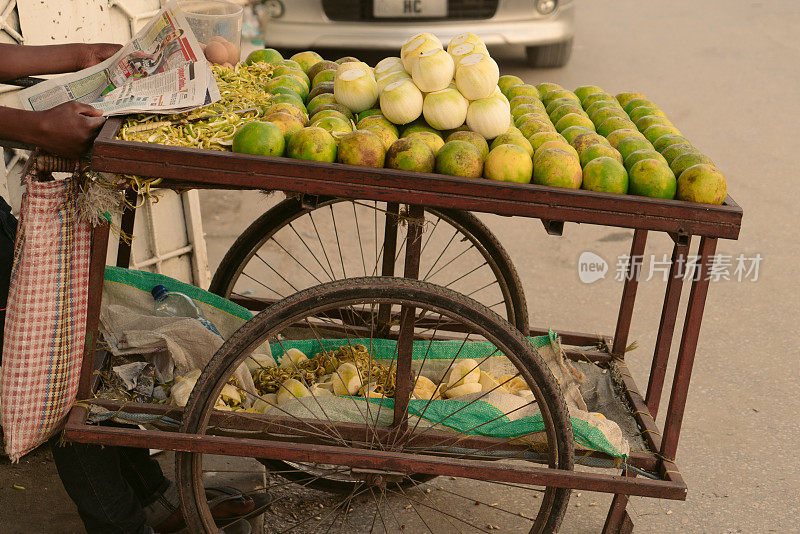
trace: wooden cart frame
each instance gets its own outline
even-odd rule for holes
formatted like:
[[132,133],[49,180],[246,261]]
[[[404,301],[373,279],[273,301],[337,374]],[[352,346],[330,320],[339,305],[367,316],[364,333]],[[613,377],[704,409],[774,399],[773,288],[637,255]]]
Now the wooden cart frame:
[[[105,124],[94,144],[90,167],[95,171],[163,178],[159,186],[180,190],[193,188],[278,190],[310,196],[330,196],[411,205],[412,215],[420,216],[425,207],[448,208],[539,219],[549,234],[560,235],[565,221],[634,229],[629,257],[642,257],[649,232],[665,232],[674,240],[670,270],[647,388],[642,396],[624,362],[641,264],[631,260],[624,283],[615,332],[603,338],[604,350],[567,352],[573,358],[586,358],[601,364],[615,360],[622,372],[626,395],[649,451],[632,453],[627,464],[658,475],[658,479],[639,477],[631,470],[615,475],[531,467],[524,475],[509,476],[507,482],[522,482],[615,494],[603,531],[608,534],[632,532],[633,524],[625,510],[629,495],[685,500],[687,489],[675,459],[715,251],[718,239],[738,239],[743,211],[729,196],[721,207],[620,195],[427,174],[172,147],[116,140],[122,120],[113,118]],[[179,451],[323,462],[343,453],[317,447],[158,431],[88,425],[86,403],[72,409],[65,428],[65,438],[76,442],[156,448]],[[93,230],[86,343],[78,399],[90,399],[109,229],[102,225]],[[692,282],[663,429],[656,425],[678,313],[691,239],[699,236],[698,271]],[[390,460],[369,455],[369,451],[354,451],[348,461],[366,468],[392,468]],[[419,250],[409,238],[404,277],[418,277]],[[560,332],[565,345],[597,345],[596,334]],[[405,454],[403,462],[425,473],[436,474],[438,467],[424,458]],[[125,404],[127,412],[157,413],[167,411],[163,406]],[[118,255],[118,265],[127,266],[131,248],[122,243]],[[132,231],[134,212],[129,210],[123,215],[123,230]],[[462,461],[462,469],[478,480],[482,474]],[[121,403],[94,400],[108,408],[121,407]],[[540,335],[544,330],[531,328],[529,335]]]

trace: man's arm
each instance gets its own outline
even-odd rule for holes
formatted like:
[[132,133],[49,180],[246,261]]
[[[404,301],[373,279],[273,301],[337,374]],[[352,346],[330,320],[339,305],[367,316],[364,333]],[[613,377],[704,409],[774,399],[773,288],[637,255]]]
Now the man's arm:
[[[69,157],[77,157],[87,152],[95,135],[105,121],[100,111],[86,104],[70,101],[49,110],[34,112],[0,106],[0,137],[40,147],[48,152]],[[92,66],[110,57],[120,49],[120,44],[74,44],[43,46],[28,46],[0,44],[0,80],[7,80],[29,75],[71,72]]]
[[94,44],[86,44],[79,43],[75,44],[37,46],[27,46],[7,44],[0,44],[0,80],[9,80],[25,76],[45,74],[54,74],[77,71],[94,65],[110,57],[120,49],[121,45],[104,43]]
[[0,107],[0,136],[9,139],[40,147],[50,153],[76,158],[87,152],[98,130],[105,121],[102,112],[91,106],[74,101],[70,101],[46,111],[35,112],[5,107]]

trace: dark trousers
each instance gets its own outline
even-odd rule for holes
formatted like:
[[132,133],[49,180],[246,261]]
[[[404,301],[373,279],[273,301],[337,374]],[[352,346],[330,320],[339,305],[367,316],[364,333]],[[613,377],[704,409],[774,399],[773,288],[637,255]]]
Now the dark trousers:
[[[147,519],[144,509],[161,500],[171,483],[163,474],[158,462],[151,458],[147,449],[93,445],[76,443],[58,444],[59,436],[51,440],[51,449],[59,475],[68,494],[75,503],[88,534],[148,534],[154,531],[146,525]],[[159,508],[175,509],[175,505],[165,502]]]
[[8,293],[12,266],[17,224],[15,217],[11,213],[11,208],[1,196],[0,198],[0,365],[2,361],[3,335],[4,328]]

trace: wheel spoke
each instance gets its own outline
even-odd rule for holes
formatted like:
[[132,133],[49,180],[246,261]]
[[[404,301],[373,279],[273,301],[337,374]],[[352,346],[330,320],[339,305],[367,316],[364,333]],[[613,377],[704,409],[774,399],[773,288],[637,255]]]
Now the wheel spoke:
[[376,503],[376,509],[379,517],[383,526],[384,534],[388,534],[389,531],[382,513],[380,509],[382,503],[385,496],[385,490],[381,489],[380,495],[380,499],[375,498],[375,494],[372,487],[370,485],[369,489]]
[[329,267],[333,279],[336,280],[336,274],[333,268],[322,240],[318,229],[313,217],[313,212],[309,212],[308,214],[324,256]]
[[[469,526],[479,531],[488,533],[489,531],[454,515],[446,511],[441,509],[425,503],[421,501],[413,499],[410,497],[406,497],[409,501],[432,510],[456,520]],[[403,495],[398,492],[387,488],[387,492],[396,493],[394,494]]]
[[343,277],[343,278],[347,278],[347,275],[340,242],[338,230],[332,204],[329,204],[329,208],[331,216],[333,223],[333,228],[340,259]]
[[[423,523],[430,534],[435,534],[435,533],[428,524],[413,502],[406,496],[406,493],[402,486],[403,485],[397,485],[399,490],[408,501],[413,510]],[[413,479],[412,482],[413,485]],[[449,522],[449,517],[448,520]]]
[[257,258],[268,268],[273,272],[286,283],[286,284],[290,286],[293,291],[297,292],[300,290],[290,282],[282,275],[267,262],[256,252],[255,257]]
[[429,277],[430,273],[435,267],[438,263],[455,238],[458,233],[458,229],[454,229],[453,234],[447,243],[444,248],[425,274],[420,279],[424,281]]
[[244,272],[240,273],[244,276],[245,276],[254,282],[260,285],[269,291],[270,291],[276,294],[280,298],[285,298],[285,296],[256,279]]
[[[318,258],[318,255],[313,252],[306,242],[293,226],[293,223],[289,223],[290,228],[301,242],[304,246],[311,256],[320,267],[329,279],[331,281],[335,280],[333,274],[328,272]],[[317,234],[318,238],[320,236]]]
[[272,241],[292,259],[304,270],[313,277],[316,282],[320,284],[324,282],[317,277],[317,276],[306,267],[304,263],[299,261],[296,257],[279,242],[276,237],[272,237]]
[[484,262],[481,264],[474,268],[443,286],[443,287],[450,288],[452,285],[461,280],[485,266],[488,266],[488,262]]
[[357,239],[359,246],[364,276],[367,276],[366,267],[366,263],[365,259],[363,246],[358,219],[356,203],[352,203],[354,219],[354,223],[356,230]]
[[427,276],[423,280],[427,281],[456,261],[473,248],[474,247],[468,247],[452,258],[445,263],[435,271],[431,273]]

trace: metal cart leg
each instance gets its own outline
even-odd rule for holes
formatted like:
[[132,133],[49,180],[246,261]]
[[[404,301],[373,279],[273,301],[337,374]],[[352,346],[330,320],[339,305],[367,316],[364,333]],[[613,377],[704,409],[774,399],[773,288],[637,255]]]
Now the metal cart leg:
[[653,418],[657,416],[661,396],[663,389],[672,340],[677,320],[677,314],[681,296],[690,242],[688,239],[685,243],[676,243],[673,250],[670,270],[665,293],[665,297],[662,312],[648,384],[645,402]]
[[[416,313],[415,308],[404,306],[401,312],[401,323],[397,347],[397,363],[393,428],[402,443],[403,436],[407,437],[408,423],[408,409],[410,397],[413,387],[411,380],[411,361]],[[404,270],[404,278],[418,279],[421,253],[422,227],[422,222],[424,215],[424,208],[417,206],[410,206]]]
[[628,267],[614,336],[612,354],[622,357],[625,351],[632,318],[640,271],[647,238],[648,231],[636,229],[633,236]]
[[91,390],[91,380],[94,373],[94,357],[97,340],[101,302],[109,234],[109,227],[105,225],[99,225],[92,230],[87,307],[86,332],[84,351],[77,397],[79,399],[89,398]]
[[[701,238],[698,265],[689,300],[672,388],[660,454],[665,458],[674,459],[677,447],[702,317],[709,284],[709,274],[716,246],[716,239]],[[648,385],[646,402],[652,416],[656,417],[659,406],[679,304],[689,246],[688,242],[675,244],[657,341]],[[629,498],[622,494],[615,494],[602,534],[627,534],[633,531],[633,523],[625,509]]]
[[117,267],[129,268],[132,249],[132,242],[122,238],[122,236],[127,236],[132,239],[134,230],[136,209],[135,208],[138,197],[137,193],[134,189],[130,188],[126,190],[125,197],[126,203],[123,209],[121,224],[121,235],[118,247],[117,258]]
[[717,243],[717,239],[703,237],[700,242],[698,264],[688,303],[686,315],[665,423],[661,451],[661,455],[670,459],[675,458],[686,402],[704,308],[709,286],[709,274],[714,258]]
[[[399,216],[399,204],[395,203],[387,203],[385,218],[383,250],[383,256],[381,270],[381,276],[395,276],[395,257],[397,253],[398,220]],[[388,328],[391,311],[386,305],[380,305],[378,311],[377,320],[379,325],[383,325],[383,329]]]

